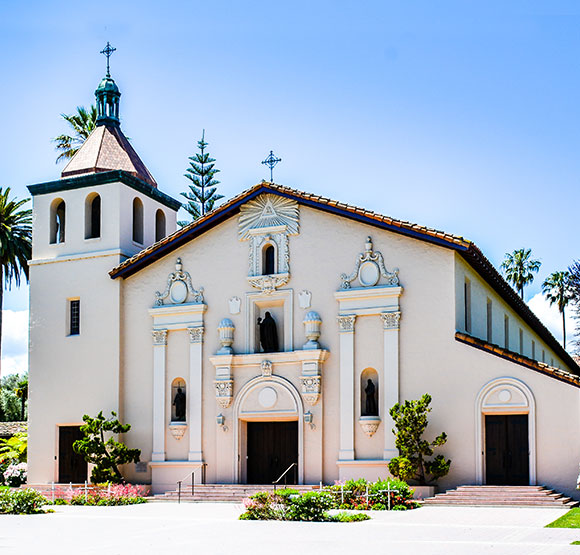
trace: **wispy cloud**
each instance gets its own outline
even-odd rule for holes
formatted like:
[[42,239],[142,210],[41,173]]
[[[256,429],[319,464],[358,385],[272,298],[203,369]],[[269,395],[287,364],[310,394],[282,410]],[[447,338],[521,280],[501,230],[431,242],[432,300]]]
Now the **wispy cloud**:
[[19,311],[7,310],[3,310],[2,343],[2,374],[18,373],[22,373],[28,370],[28,310]]

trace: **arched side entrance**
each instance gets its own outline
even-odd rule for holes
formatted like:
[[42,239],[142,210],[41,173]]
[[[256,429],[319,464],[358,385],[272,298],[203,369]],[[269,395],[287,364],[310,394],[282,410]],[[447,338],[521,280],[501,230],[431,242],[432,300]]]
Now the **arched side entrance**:
[[[279,376],[272,375],[268,377],[259,376],[249,381],[240,391],[236,397],[233,406],[234,462],[234,482],[247,481],[247,427],[256,423],[273,424],[280,423],[283,428],[285,423],[296,422],[297,430],[297,459],[298,467],[297,478],[298,484],[302,484],[304,477],[304,408],[300,394],[289,381]],[[286,395],[286,405],[277,399]]]
[[536,484],[536,445],[535,402],[532,392],[525,383],[515,378],[503,377],[488,382],[480,391],[476,399],[475,410],[476,433],[475,442],[476,470],[476,482],[480,484],[503,483],[517,485],[524,483],[532,485]]

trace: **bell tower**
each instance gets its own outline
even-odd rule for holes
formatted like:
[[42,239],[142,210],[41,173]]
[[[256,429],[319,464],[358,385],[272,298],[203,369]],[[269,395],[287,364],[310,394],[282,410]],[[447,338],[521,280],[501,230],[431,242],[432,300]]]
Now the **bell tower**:
[[121,130],[119,111],[120,90],[110,75],[109,58],[114,49],[108,43],[103,52],[107,57],[107,72],[96,90],[97,118],[94,130],[64,168],[60,179],[27,187],[33,198],[33,248],[30,263],[30,331],[29,354],[30,404],[29,427],[29,481],[37,483],[73,481],[64,459],[73,455],[63,446],[82,422],[83,415],[116,412],[122,414],[120,379],[121,366],[120,335],[122,282],[109,278],[109,271],[128,258],[176,230],[176,215],[181,203],[160,191],[155,180]]

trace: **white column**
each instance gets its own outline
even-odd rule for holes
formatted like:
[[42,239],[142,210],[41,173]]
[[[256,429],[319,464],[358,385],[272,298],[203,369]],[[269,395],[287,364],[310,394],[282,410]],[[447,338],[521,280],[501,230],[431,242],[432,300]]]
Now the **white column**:
[[204,326],[188,328],[190,339],[189,368],[189,392],[187,400],[189,419],[189,448],[188,461],[203,462],[202,441],[202,354]]
[[340,363],[340,401],[339,405],[340,409],[340,441],[339,460],[354,460],[354,382],[354,330],[356,315],[341,315],[337,317],[340,334],[340,345],[339,349]]
[[153,449],[151,461],[165,461],[165,401],[166,361],[167,329],[160,329],[158,330],[153,330],[153,394]]
[[399,454],[395,446],[395,437],[392,431],[394,423],[389,413],[391,407],[399,401],[399,324],[401,316],[401,311],[380,313],[383,321],[384,335],[384,346],[383,379],[380,394],[383,400],[383,414],[382,421],[384,433],[384,459],[389,460]]

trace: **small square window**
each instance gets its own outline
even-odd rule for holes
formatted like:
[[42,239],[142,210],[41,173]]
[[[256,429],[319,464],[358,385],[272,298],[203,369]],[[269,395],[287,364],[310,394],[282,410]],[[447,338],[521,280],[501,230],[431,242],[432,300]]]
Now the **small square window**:
[[80,335],[80,299],[75,300],[70,300],[70,322],[69,335]]

